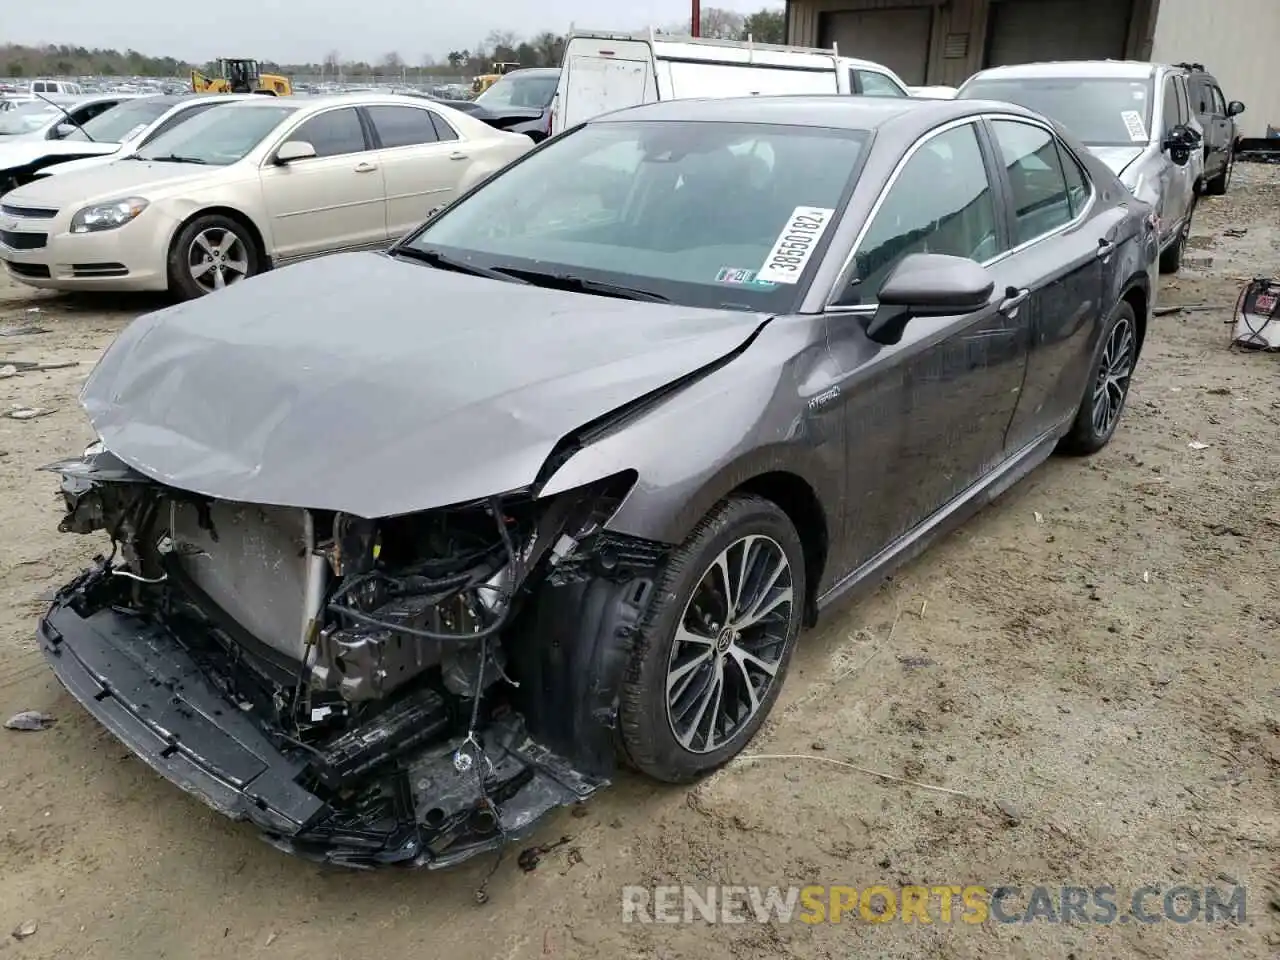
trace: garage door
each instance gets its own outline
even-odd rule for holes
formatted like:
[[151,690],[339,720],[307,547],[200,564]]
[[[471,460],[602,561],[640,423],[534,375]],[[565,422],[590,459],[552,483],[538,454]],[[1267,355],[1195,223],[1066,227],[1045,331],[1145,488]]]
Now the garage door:
[[825,47],[838,45],[840,55],[870,60],[888,66],[908,84],[924,85],[929,48],[932,7],[914,7],[826,13],[821,15],[819,25],[819,43]]
[[997,0],[991,4],[985,66],[995,66],[1053,60],[1124,58],[1133,0]]

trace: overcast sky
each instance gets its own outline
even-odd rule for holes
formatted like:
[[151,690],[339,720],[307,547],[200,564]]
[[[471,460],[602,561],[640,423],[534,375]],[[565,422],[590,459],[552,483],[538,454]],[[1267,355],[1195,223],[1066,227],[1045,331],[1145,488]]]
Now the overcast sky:
[[[131,47],[152,56],[170,55],[197,63],[219,56],[249,57],[287,62],[319,62],[331,48],[338,50],[344,60],[375,62],[393,49],[411,64],[419,63],[426,52],[440,59],[451,50],[471,47],[496,28],[530,36],[542,30],[566,31],[571,23],[598,29],[629,30],[669,24],[689,16],[691,3],[680,0],[630,0],[626,3],[604,4],[596,0],[214,0],[205,3],[177,0],[0,0],[0,39],[16,43],[59,43],[124,50]],[[780,0],[703,0],[703,5],[745,12],[783,5]]]

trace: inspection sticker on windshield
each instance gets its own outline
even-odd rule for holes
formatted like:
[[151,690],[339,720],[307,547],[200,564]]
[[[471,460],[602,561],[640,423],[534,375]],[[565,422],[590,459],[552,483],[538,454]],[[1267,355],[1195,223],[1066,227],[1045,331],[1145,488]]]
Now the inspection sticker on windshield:
[[717,272],[716,279],[717,283],[752,286],[764,289],[773,289],[777,285],[771,282],[760,280],[755,270],[739,268],[723,267]]
[[757,272],[756,280],[773,283],[796,284],[834,215],[833,208],[797,207],[769,253],[761,269]]
[[1147,143],[1149,139],[1141,113],[1133,110],[1121,112],[1121,116],[1132,142]]

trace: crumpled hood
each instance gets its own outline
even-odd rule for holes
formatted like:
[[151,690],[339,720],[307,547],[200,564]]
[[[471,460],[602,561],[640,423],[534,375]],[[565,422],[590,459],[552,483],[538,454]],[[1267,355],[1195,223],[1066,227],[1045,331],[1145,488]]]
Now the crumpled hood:
[[555,444],[569,432],[736,350],[766,320],[763,315],[635,302],[487,280],[372,253],[353,253],[307,261],[136,320],[110,346],[84,386],[81,400],[106,448],[136,469],[162,483],[222,499],[343,511],[370,518],[419,511],[525,487],[532,483]]
[[1089,150],[1113,171],[1118,176],[1122,175],[1127,167],[1142,155],[1146,146],[1125,147],[1103,146],[1088,146]]

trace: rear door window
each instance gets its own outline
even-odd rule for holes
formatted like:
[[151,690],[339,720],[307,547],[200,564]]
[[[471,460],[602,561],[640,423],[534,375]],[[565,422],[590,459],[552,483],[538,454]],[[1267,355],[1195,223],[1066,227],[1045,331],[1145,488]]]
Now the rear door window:
[[1068,184],[1054,137],[1045,128],[1014,121],[996,120],[991,123],[1007,173],[1013,201],[1015,245],[1024,244],[1068,224],[1074,217]]
[[383,148],[392,148],[426,144],[438,142],[436,129],[432,122],[432,112],[426,109],[403,106],[369,106],[367,111]]
[[1087,205],[1094,189],[1088,175],[1079,162],[1060,140],[1058,142],[1058,151],[1063,168],[1073,217],[1079,216]]

